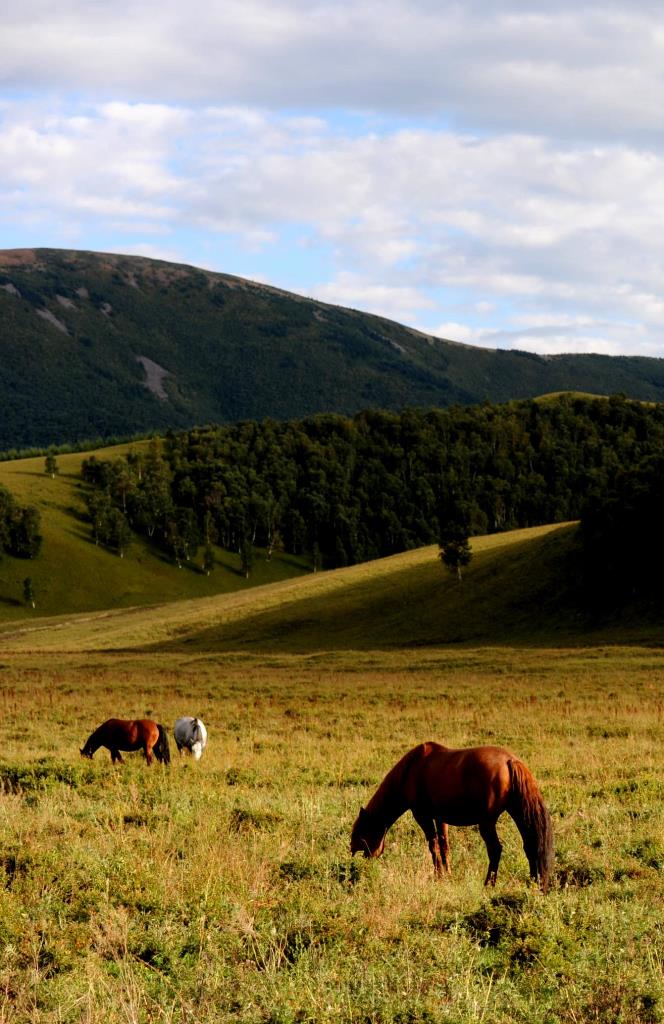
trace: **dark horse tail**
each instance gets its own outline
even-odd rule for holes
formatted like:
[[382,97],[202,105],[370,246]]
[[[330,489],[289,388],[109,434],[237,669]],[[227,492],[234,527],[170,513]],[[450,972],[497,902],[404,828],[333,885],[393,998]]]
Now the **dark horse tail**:
[[542,891],[546,892],[550,883],[554,860],[554,847],[552,821],[534,777],[524,763],[516,759],[508,760],[511,780],[510,803],[508,810],[514,819],[522,835],[524,847],[530,866],[531,877],[539,880]]
[[153,748],[153,752],[155,756],[159,761],[168,765],[171,761],[170,754],[170,750],[168,738],[166,730],[163,725],[158,723],[157,725],[159,733],[159,737]]

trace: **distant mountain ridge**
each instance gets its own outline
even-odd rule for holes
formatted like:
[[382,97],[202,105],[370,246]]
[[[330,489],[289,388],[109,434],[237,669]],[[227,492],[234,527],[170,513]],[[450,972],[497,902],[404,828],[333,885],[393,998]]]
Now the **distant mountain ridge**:
[[141,257],[50,249],[0,250],[0,450],[167,429],[181,429],[197,424],[267,418],[288,419],[323,412],[350,414],[369,407],[392,409],[506,401],[560,391],[580,391],[598,394],[625,393],[629,398],[664,401],[664,359],[591,355],[540,356],[526,352],[482,349],[432,337],[384,318],[316,301],[229,275]]

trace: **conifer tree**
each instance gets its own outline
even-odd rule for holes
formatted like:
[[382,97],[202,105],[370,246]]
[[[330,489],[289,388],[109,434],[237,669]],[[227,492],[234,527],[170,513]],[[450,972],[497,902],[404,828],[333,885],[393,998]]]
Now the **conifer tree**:
[[209,543],[205,545],[203,560],[203,569],[208,577],[210,576],[215,564],[214,554],[212,546]]
[[239,551],[242,571],[245,578],[249,578],[253,566],[254,558],[254,550],[249,536],[243,535],[241,539]]
[[32,581],[30,577],[26,577],[23,582],[23,596],[26,604],[30,604],[33,609],[36,608],[34,590]]

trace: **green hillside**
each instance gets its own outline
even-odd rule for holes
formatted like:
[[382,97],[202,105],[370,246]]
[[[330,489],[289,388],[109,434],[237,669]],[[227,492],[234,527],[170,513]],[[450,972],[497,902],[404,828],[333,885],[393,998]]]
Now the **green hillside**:
[[577,608],[565,569],[573,549],[575,526],[560,524],[473,539],[473,560],[460,584],[441,566],[435,546],[424,548],[361,565],[211,597],[183,600],[148,608],[63,616],[53,619],[34,618],[0,625],[0,650],[82,651],[128,650],[169,654],[226,652],[291,654],[433,647],[452,644],[572,646],[589,643],[662,643],[661,616],[646,617],[624,610],[618,622],[593,622]]
[[[45,459],[40,458],[0,462],[0,481],[20,503],[34,505],[41,513],[42,550],[34,560],[7,557],[0,561],[0,620],[15,620],[26,615],[23,599],[23,580],[29,576],[33,582],[37,606],[34,615],[57,615],[108,608],[118,608],[172,601],[237,590],[298,575],[306,571],[301,559],[275,554],[269,562],[258,554],[249,581],[241,574],[239,556],[215,548],[216,565],[209,578],[201,569],[201,557],[179,570],[165,554],[136,535],[123,559],[93,542],[90,525],[85,521],[80,474],[81,461],[91,453],[58,455],[58,472],[53,480],[44,473]],[[124,453],[129,446],[117,446],[96,453],[107,459]]]
[[265,606],[258,591],[241,616],[204,627],[188,626],[169,645],[214,650],[306,651],[416,647],[456,643],[517,643],[546,638],[546,642],[555,641],[557,635],[569,634],[574,618],[561,603],[560,566],[570,546],[573,526],[532,528],[472,539],[473,559],[460,584],[441,564],[435,545],[325,575],[313,586],[291,585],[279,605]]
[[[566,595],[562,572],[575,528],[568,526],[540,527],[472,539],[473,558],[460,583],[441,563],[435,545],[333,574],[317,588],[298,598],[298,587],[291,587],[291,599],[276,607],[262,609],[258,594],[254,608],[248,607],[240,620],[183,633],[187,648],[276,650],[303,652],[321,650],[396,648],[455,644],[553,642],[576,632],[573,613],[565,602]],[[180,638],[171,641],[171,646],[179,646]]]
[[507,400],[569,390],[599,394],[622,392],[633,398],[660,402],[664,394],[664,360],[586,355],[544,357],[522,352],[481,349],[433,338],[382,318],[318,302],[234,277],[149,259],[60,250],[8,250],[0,253],[0,409],[0,451],[104,437],[125,437],[152,430],[269,417],[284,419],[325,411],[350,414],[370,406],[391,409]]

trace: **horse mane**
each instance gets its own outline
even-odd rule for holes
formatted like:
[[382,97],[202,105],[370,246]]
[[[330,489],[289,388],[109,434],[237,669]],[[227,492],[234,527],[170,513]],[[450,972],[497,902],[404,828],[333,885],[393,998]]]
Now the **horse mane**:
[[369,815],[391,818],[387,823],[388,827],[407,809],[403,794],[404,782],[413,763],[426,755],[432,744],[425,742],[418,745],[407,752],[388,772],[367,804],[366,811]]
[[508,765],[510,773],[512,795],[517,801],[524,828],[530,839],[534,840],[537,868],[543,892],[547,890],[554,861],[553,829],[550,814],[544,803],[541,793],[534,777],[526,765],[517,758],[509,758]]

